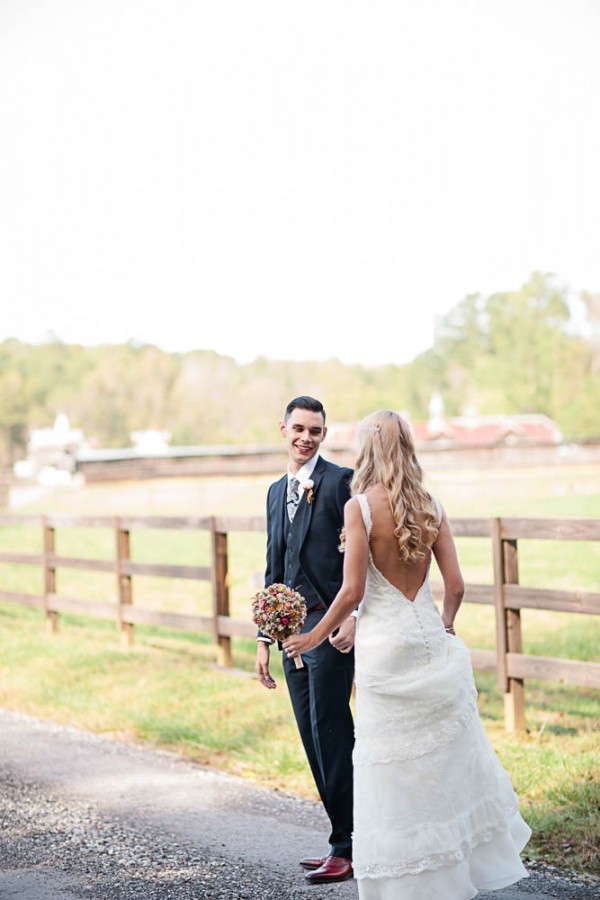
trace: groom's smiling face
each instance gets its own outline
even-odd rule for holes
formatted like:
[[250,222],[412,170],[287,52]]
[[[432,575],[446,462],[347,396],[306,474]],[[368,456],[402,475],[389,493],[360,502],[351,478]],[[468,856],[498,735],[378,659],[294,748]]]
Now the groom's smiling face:
[[279,424],[280,432],[286,441],[290,463],[291,472],[296,472],[309,460],[315,456],[327,433],[322,413],[296,408],[291,413],[287,420]]

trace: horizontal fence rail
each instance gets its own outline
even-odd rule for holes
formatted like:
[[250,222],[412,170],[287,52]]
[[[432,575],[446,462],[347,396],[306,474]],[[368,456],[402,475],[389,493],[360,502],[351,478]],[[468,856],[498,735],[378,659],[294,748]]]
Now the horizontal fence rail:
[[[0,600],[39,609],[46,615],[51,631],[58,629],[59,614],[67,612],[116,621],[126,644],[131,646],[137,624],[211,634],[216,646],[219,665],[233,667],[231,638],[253,638],[257,630],[250,620],[235,619],[230,615],[228,535],[233,532],[266,532],[265,517],[206,517],[30,515],[1,514],[0,525],[29,525],[42,529],[42,553],[0,552],[0,564],[42,567],[44,592],[38,595],[0,589]],[[563,683],[574,686],[600,688],[600,663],[526,655],[522,650],[521,609],[530,609],[600,615],[600,593],[525,587],[519,584],[518,542],[522,540],[600,541],[600,519],[480,518],[457,518],[452,521],[453,534],[460,538],[485,538],[491,541],[493,556],[493,584],[467,584],[465,602],[488,605],[495,607],[495,650],[470,649],[472,664],[476,671],[495,673],[498,686],[505,698],[505,723],[508,730],[525,729],[525,679],[531,679]],[[210,566],[137,562],[131,559],[131,532],[144,529],[206,531],[210,537]],[[133,577],[145,575],[210,582],[212,613],[206,616],[143,608],[133,604]],[[56,553],[56,530],[71,528],[109,528],[114,534],[114,557],[110,560],[63,556]],[[57,591],[57,569],[112,573],[116,580],[117,604],[64,596]],[[441,598],[442,584],[432,583],[435,597]]]

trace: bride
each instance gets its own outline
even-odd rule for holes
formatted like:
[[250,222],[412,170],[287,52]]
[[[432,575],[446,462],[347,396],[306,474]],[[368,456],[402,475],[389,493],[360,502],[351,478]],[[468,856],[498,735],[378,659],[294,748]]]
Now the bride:
[[[326,615],[311,632],[292,636],[282,644],[291,659],[319,645],[359,606],[356,639],[356,739],[354,753],[354,839],[353,864],[361,900],[470,900],[481,890],[498,890],[528,875],[519,857],[532,832],[518,812],[518,799],[479,719],[474,681],[467,646],[455,635],[454,620],[465,589],[448,520],[440,505],[422,486],[422,474],[407,423],[397,414],[384,409],[371,415],[361,426],[351,499],[346,505],[342,542],[345,553],[343,585]],[[442,615],[438,612],[428,581],[432,553],[445,582]]]

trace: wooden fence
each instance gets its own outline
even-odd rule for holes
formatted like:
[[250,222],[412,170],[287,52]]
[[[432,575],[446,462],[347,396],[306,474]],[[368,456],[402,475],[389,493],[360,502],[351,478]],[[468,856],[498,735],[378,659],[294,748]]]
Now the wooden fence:
[[[59,515],[33,516],[0,514],[0,525],[31,525],[42,528],[42,554],[0,552],[0,564],[41,565],[43,572],[43,593],[39,595],[0,590],[0,600],[42,609],[53,631],[57,629],[59,613],[68,612],[115,620],[128,645],[133,641],[135,625],[150,625],[212,634],[220,666],[233,666],[231,637],[254,637],[256,629],[250,621],[233,618],[230,614],[228,565],[228,535],[233,532],[266,532],[265,517],[99,517]],[[518,541],[532,539],[571,541],[600,541],[600,520],[584,519],[462,518],[451,521],[455,537],[491,539],[493,555],[493,585],[467,584],[465,602],[495,606],[496,651],[471,649],[474,670],[496,673],[498,687],[505,695],[505,724],[509,731],[525,729],[525,705],[524,680],[529,678],[600,689],[600,663],[527,655],[522,652],[521,609],[529,608],[595,615],[600,614],[600,593],[522,587],[519,583]],[[168,565],[133,561],[131,557],[131,531],[141,529],[172,529],[210,532],[211,561],[209,566]],[[141,608],[133,603],[132,579],[136,574],[210,581],[213,612],[208,617]],[[56,554],[56,532],[57,528],[110,528],[114,533],[114,560],[106,560],[60,556]],[[57,568],[114,573],[117,591],[117,604],[67,597],[57,592]],[[442,585],[433,584],[434,592],[439,597]]]

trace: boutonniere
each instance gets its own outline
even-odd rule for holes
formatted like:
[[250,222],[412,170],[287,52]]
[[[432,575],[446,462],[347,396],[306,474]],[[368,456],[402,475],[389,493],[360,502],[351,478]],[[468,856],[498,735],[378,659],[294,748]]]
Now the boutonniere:
[[311,504],[314,496],[314,484],[313,480],[309,479],[304,483],[304,489],[307,493],[307,502],[309,506]]

